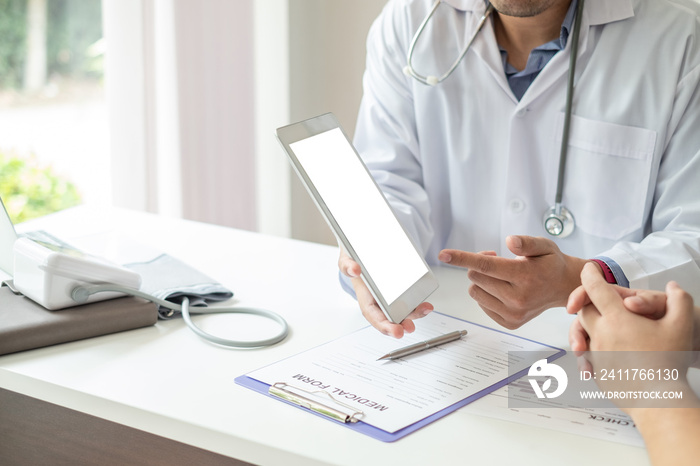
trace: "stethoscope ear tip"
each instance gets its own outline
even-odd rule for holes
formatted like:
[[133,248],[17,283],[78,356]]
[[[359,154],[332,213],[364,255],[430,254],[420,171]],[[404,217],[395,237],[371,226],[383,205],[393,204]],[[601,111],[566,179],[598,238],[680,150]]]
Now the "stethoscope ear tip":
[[440,79],[435,76],[430,76],[424,77],[417,75],[409,65],[407,65],[402,68],[404,74],[407,76],[412,77],[418,80],[423,83],[432,87],[440,83]]

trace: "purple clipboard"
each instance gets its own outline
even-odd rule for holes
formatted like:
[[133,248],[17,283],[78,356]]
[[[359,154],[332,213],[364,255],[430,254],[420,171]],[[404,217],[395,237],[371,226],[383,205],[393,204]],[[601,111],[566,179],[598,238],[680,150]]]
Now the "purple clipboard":
[[[361,421],[354,423],[344,423],[305,407],[270,394],[269,391],[270,385],[244,375],[235,378],[236,383],[274,399],[291,405],[360,433],[364,434],[384,442],[394,442],[439,419],[527,374],[529,368],[525,368],[516,374],[509,376],[494,384],[408,426],[395,432],[388,432]],[[557,351],[547,358],[548,363],[566,354],[565,350],[524,338],[468,321],[464,322],[493,331],[506,334],[513,337],[532,342]]]

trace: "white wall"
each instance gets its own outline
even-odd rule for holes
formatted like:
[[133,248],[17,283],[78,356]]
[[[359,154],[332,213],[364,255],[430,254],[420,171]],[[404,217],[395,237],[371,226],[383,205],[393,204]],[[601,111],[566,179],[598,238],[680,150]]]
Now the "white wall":
[[107,88],[111,118],[112,178],[116,205],[272,234],[334,244],[333,236],[295,175],[273,134],[277,127],[326,112],[334,112],[348,133],[352,136],[361,97],[367,31],[385,3],[380,0],[103,0],[107,43]]
[[[332,1],[326,0],[277,0],[277,11],[284,10],[288,26],[278,29],[278,47],[287,49],[288,63],[287,76],[278,75],[278,82],[273,85],[286,90],[288,97],[283,103],[258,102],[257,111],[276,115],[279,120],[285,112],[288,118],[285,124],[333,111],[349,135],[353,134],[362,91],[362,76],[365,64],[366,37],[370,26],[386,2],[377,0]],[[282,177],[288,177],[290,183],[283,183],[286,194],[280,193],[279,199],[289,198],[275,206],[261,204],[258,213],[260,230],[274,234],[285,233],[299,239],[335,244],[334,238],[308,195],[294,173],[289,170],[281,148],[268,147],[264,141],[258,141],[258,155],[272,164],[276,156],[280,162],[276,172]],[[264,218],[290,218],[286,231],[265,228]],[[259,56],[258,67],[261,74],[266,67],[275,68],[277,73],[281,72],[279,63],[271,64]],[[269,130],[257,131],[260,138],[270,138],[275,126],[270,125]],[[275,25],[273,20],[265,40],[270,42]],[[264,127],[273,122],[259,120],[259,125]],[[264,187],[265,183],[258,172],[259,184]],[[277,153],[265,153],[266,149]]]
[[257,230],[264,233],[287,237],[291,237],[291,173],[290,166],[282,156],[280,147],[274,136],[274,129],[290,123],[290,105],[289,14],[289,0],[268,0],[254,2],[254,60],[255,90],[255,143],[257,219]]
[[146,84],[151,74],[147,66],[147,43],[144,23],[147,13],[142,0],[103,0],[103,28],[107,46],[105,58],[105,89],[109,110],[109,120],[112,196],[112,201],[115,205],[139,210],[155,211],[155,201],[149,187],[153,182],[153,168],[147,158]]
[[183,206],[182,211],[185,218],[252,230],[256,228],[254,107],[253,42],[253,3],[249,0],[175,0],[174,7],[178,86],[180,150]]
[[256,227],[253,47],[253,0],[103,0],[103,13],[106,44],[106,85],[110,116],[113,203],[118,206],[252,230]]

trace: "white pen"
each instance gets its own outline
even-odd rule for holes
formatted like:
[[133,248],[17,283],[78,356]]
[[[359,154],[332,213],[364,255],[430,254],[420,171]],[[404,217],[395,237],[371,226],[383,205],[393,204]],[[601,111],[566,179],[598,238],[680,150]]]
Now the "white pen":
[[467,330],[459,330],[446,334],[421,342],[407,346],[391,352],[378,359],[378,361],[387,359],[392,360],[397,359],[437,346],[460,339],[468,333]]

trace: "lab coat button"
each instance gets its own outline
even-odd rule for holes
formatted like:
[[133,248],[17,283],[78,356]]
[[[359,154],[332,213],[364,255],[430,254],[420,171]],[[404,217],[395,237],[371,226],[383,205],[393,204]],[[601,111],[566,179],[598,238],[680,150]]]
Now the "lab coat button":
[[515,213],[519,213],[523,211],[525,208],[525,204],[522,200],[515,198],[516,199],[512,199],[509,203],[509,207],[511,211]]
[[516,116],[519,118],[523,118],[527,113],[527,108],[523,108],[516,112]]

